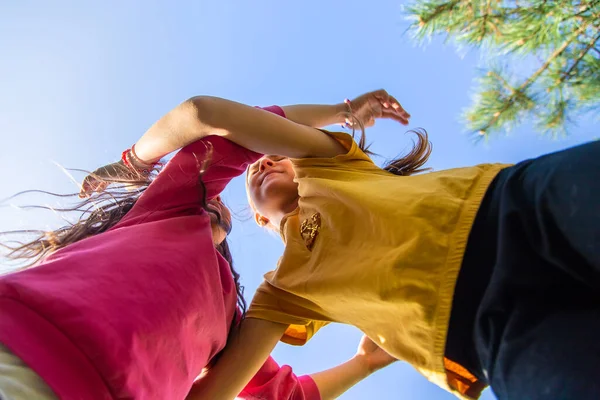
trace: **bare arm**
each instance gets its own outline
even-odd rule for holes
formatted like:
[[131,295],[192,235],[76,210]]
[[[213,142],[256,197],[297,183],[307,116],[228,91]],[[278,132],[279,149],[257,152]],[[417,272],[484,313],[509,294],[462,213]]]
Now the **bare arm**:
[[263,110],[220,98],[205,96],[197,96],[182,103],[170,111],[153,125],[135,144],[136,158],[132,162],[136,168],[130,168],[121,162],[114,163],[101,167],[85,178],[80,191],[80,197],[90,196],[94,191],[101,192],[115,179],[123,181],[138,182],[147,179],[139,172],[151,168],[153,163],[170,153],[210,135],[222,136],[246,148],[262,154],[276,154],[295,158],[314,157],[333,157],[346,151],[340,143],[322,132],[309,126],[301,125]]
[[319,128],[331,125],[341,125],[345,123],[346,115],[348,111],[348,106],[343,103],[332,105],[324,105],[308,104],[283,106],[282,108],[288,119],[299,124],[317,128]]
[[[289,119],[284,119],[265,111],[216,97],[198,96],[188,100],[173,109],[154,124],[136,143],[136,151],[140,164],[138,170],[144,170],[164,156],[189,144],[210,135],[220,135],[242,146],[262,154],[276,154],[295,158],[318,157],[332,157],[345,152],[343,146],[327,135],[310,126],[317,127],[344,122],[348,109],[346,104],[330,105],[299,105],[283,107]],[[395,99],[382,89],[364,94],[351,101],[352,115],[362,121],[364,126],[372,126],[377,118],[388,118],[407,125],[409,116]],[[82,186],[80,196],[84,197],[95,191],[103,191],[110,181],[101,180],[107,178],[134,181],[144,180],[144,176],[139,176],[120,163],[114,163],[100,168],[86,178]],[[350,119],[345,122],[354,122]]]
[[337,124],[354,124],[355,120],[347,114],[351,111],[353,116],[360,120],[366,128],[375,124],[375,119],[385,118],[394,120],[404,125],[408,124],[410,116],[393,96],[391,96],[384,90],[376,90],[359,96],[353,99],[347,104],[341,103],[333,105],[311,105],[307,104],[286,106],[282,107],[288,119],[297,123],[317,128]]
[[359,382],[373,373],[396,361],[396,360],[379,347],[370,339],[366,336],[363,336],[358,348],[356,355],[348,361],[328,370],[313,374],[311,376],[317,385],[323,400],[334,399],[338,397]]
[[136,151],[139,158],[146,162],[152,162],[175,150],[209,135],[219,135],[253,151],[265,154],[277,154],[294,158],[315,157],[332,157],[345,152],[343,146],[327,135],[311,127],[300,125],[263,110],[220,98],[205,96],[197,96],[183,103],[171,111],[152,126],[136,144]]
[[264,363],[277,343],[283,335],[287,326],[273,322],[251,318],[243,320],[238,330],[233,332],[228,339],[227,345],[217,363],[194,386],[188,396],[187,400],[220,399],[234,399],[243,389]]
[[[222,399],[226,400],[235,398],[239,394],[265,361],[285,331],[286,325],[258,319],[248,318],[242,322],[239,330],[231,336],[225,349],[215,366],[208,371],[205,376],[196,383],[189,394],[186,400]],[[335,399],[354,385],[374,372],[396,361],[367,337],[363,337],[360,344],[356,355],[348,361],[328,370],[317,373],[311,375],[319,390],[322,400]]]
[[364,359],[360,356],[356,356],[348,361],[330,369],[309,375],[313,378],[319,390],[322,400],[336,399],[337,398],[352,387],[370,375],[374,371],[370,371]]
[[372,126],[376,119],[383,118],[391,119],[404,124],[408,124],[409,115],[394,97],[390,96],[384,89],[364,94],[353,99],[350,106],[343,103],[335,105],[295,105],[282,107],[288,119],[283,119],[268,112],[231,101],[215,97],[205,96],[197,96],[181,104],[155,123],[136,144],[137,155],[144,161],[152,162],[171,152],[208,135],[220,135],[249,149],[264,154],[276,154],[295,158],[310,157],[330,157],[343,153],[344,149],[338,142],[312,127],[317,127],[345,123],[349,109],[366,126]]

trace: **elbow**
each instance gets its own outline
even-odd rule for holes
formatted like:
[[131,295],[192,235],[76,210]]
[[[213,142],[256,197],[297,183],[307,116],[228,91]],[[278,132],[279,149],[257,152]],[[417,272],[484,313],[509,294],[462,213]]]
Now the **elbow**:
[[206,124],[208,118],[211,114],[210,109],[212,106],[211,98],[208,96],[195,96],[188,99],[181,104],[180,107],[187,112],[192,116],[202,122]]
[[203,95],[197,95],[199,96],[194,96],[190,98],[183,102],[183,105],[196,108],[202,108],[207,107],[210,105],[212,97]]
[[203,131],[210,130],[211,134],[215,134],[219,135],[223,129],[220,116],[221,110],[219,98],[210,96],[201,95],[192,97],[181,104],[182,109],[195,120],[195,123],[199,125]]

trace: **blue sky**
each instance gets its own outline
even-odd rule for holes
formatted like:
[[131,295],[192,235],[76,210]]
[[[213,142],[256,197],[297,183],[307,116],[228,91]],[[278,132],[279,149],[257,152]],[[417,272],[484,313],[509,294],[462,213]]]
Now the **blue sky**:
[[[489,162],[514,162],[596,138],[592,123],[578,126],[569,138],[553,141],[535,134],[527,123],[507,136],[476,145],[465,133],[459,119],[460,111],[470,103],[472,83],[480,57],[476,51],[461,57],[454,48],[436,40],[424,49],[415,46],[404,32],[407,25],[401,12],[401,1],[316,1],[288,2],[271,0],[247,2],[219,1],[178,1],[175,6],[166,1],[45,2],[41,1],[0,2],[0,168],[3,172],[0,199],[30,188],[72,193],[77,189],[55,164],[89,170],[118,159],[121,151],[136,141],[152,123],[171,108],[192,95],[210,94],[254,105],[337,102],[373,89],[384,88],[397,97],[412,116],[411,127],[427,128],[435,148],[429,166],[439,169]],[[234,259],[250,299],[264,272],[274,267],[283,247],[278,237],[267,234],[248,220],[242,179],[236,179],[225,192],[225,200],[240,217],[231,236]],[[322,330],[310,343],[300,349],[280,344],[273,353],[278,362],[292,365],[299,375],[334,366],[352,356],[361,334],[352,327],[334,325]],[[342,399],[401,398],[408,400],[454,399],[428,382],[404,363],[396,363],[351,389]],[[404,126],[381,122],[367,133],[375,151],[391,158],[411,145]],[[53,214],[0,207],[0,230],[30,228],[55,228],[60,221]],[[40,196],[23,196],[19,204],[56,203]],[[495,398],[488,390],[482,398]]]

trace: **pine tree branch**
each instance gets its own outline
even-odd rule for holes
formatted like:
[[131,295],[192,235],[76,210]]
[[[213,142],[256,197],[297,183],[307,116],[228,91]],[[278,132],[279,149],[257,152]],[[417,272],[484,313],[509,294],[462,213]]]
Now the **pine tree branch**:
[[506,79],[504,79],[501,75],[494,71],[489,71],[490,76],[493,76],[500,81],[503,87],[512,94],[514,94],[515,89],[508,83]]
[[595,47],[595,45],[600,38],[600,34],[593,39],[584,50],[580,52],[578,56],[568,71],[565,72],[563,76],[564,77],[563,82],[566,78],[567,79],[583,58],[591,49]]
[[451,11],[455,6],[459,4],[462,0],[454,0],[440,5],[436,7],[434,11],[429,15],[427,19],[423,19],[420,15],[419,22],[419,26],[421,27],[427,23],[434,19],[441,14],[442,14],[447,11]]
[[518,91],[525,89],[543,73],[557,57],[559,57],[567,48],[579,35],[585,31],[590,24],[589,21],[587,24],[583,25],[567,40],[558,48],[554,51],[542,66],[520,86],[517,90]]
[[[580,98],[588,102],[597,99],[598,80],[589,83],[590,74],[597,74],[600,51],[600,0],[577,0],[558,2],[547,0],[506,2],[498,0],[482,0],[475,2],[467,0],[415,0],[414,6],[409,7],[415,20],[410,28],[417,28],[417,38],[443,33],[460,43],[477,46],[488,45],[502,50],[502,54],[516,53],[537,57],[537,68],[515,82],[510,76],[492,68],[482,80],[476,102],[466,114],[471,129],[483,135],[519,121],[523,116],[530,114],[541,121],[540,128],[553,130],[568,121],[567,115],[575,109],[588,109],[574,100]],[[564,89],[565,93],[558,93]]]
[[510,107],[513,103],[514,99],[514,94],[515,90],[513,89],[513,93],[505,103],[500,110],[495,113],[494,114],[489,122],[483,127],[479,130],[480,134],[483,135],[497,122],[501,115],[505,113]]
[[483,21],[482,28],[483,26],[483,31],[479,38],[479,40],[480,42],[487,33],[487,26],[488,20],[490,13],[490,0],[488,0],[486,6],[486,11],[484,15],[483,16]]
[[[596,0],[592,2],[588,5],[584,9],[564,19],[563,21],[572,18],[580,17],[582,16],[591,9],[595,8],[599,3],[600,5],[600,0]],[[597,15],[594,13],[592,13],[593,16]]]
[[567,48],[590,24],[590,22],[583,25],[567,40],[558,48],[554,51],[542,66],[536,71],[521,85],[516,90],[515,88],[500,111],[495,113],[490,120],[484,127],[480,129],[480,132],[485,132],[495,124],[503,113],[507,111],[514,101],[518,93],[522,92],[530,86],[542,73],[546,71],[553,61],[563,53]]

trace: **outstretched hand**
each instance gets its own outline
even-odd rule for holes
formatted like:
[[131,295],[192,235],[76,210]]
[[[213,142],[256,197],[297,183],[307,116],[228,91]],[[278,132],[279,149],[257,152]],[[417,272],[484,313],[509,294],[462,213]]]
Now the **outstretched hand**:
[[[360,120],[365,127],[369,127],[374,125],[376,119],[384,118],[394,120],[404,125],[408,124],[410,116],[395,98],[382,89],[364,94],[352,100],[350,104],[353,116]],[[348,118],[346,122],[348,125],[353,126],[352,118]]]
[[357,350],[356,357],[362,357],[370,373],[374,372],[391,364],[397,360],[382,349],[374,342],[366,335],[362,337]]
[[81,186],[79,197],[82,198],[91,196],[94,192],[101,193],[112,183],[128,183],[133,185],[146,183],[148,177],[142,174],[136,170],[128,167],[121,161],[117,162],[106,165],[97,169],[87,176],[85,178]]

